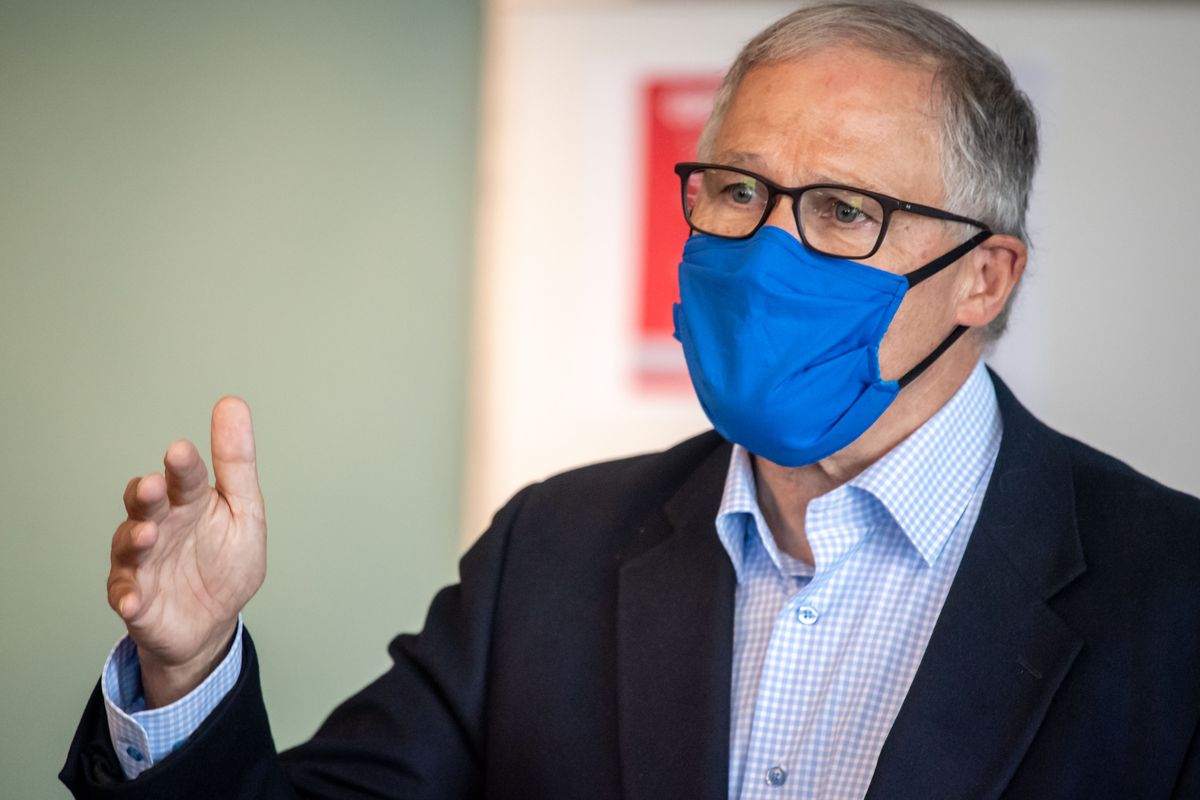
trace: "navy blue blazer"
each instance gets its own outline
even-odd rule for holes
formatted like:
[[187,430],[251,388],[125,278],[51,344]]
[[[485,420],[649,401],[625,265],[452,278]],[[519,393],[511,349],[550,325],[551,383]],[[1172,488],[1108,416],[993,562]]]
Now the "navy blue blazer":
[[[89,701],[60,777],[80,798],[537,798],[719,800],[727,793],[731,658],[735,578],[713,525],[729,457],[729,444],[710,432],[664,452],[575,470],[524,490],[511,501],[461,562],[461,582],[437,594],[422,634],[398,636],[390,645],[394,667],[334,711],[311,741],[277,756],[264,710],[253,643],[248,638],[238,685],[184,746],[133,781],[124,781],[108,735],[98,687]],[[1041,424],[996,380],[1005,433],[980,516],[918,671],[881,753],[868,797],[881,800],[1122,798],[1200,798],[1200,504]]]

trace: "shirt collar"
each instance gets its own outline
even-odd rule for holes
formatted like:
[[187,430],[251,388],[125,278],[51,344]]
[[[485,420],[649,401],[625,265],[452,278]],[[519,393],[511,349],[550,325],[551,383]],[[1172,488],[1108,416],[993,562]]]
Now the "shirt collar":
[[757,504],[755,475],[749,453],[742,446],[734,444],[721,502],[716,520],[718,535],[732,562],[739,584],[744,580],[748,557],[747,549],[755,546],[753,537],[756,533],[758,542],[765,550],[778,570],[782,573],[786,565],[782,557],[786,555],[779,550]]
[[[849,482],[809,504],[807,525],[818,568],[822,567],[823,550],[832,557],[852,546],[853,542],[829,542],[826,548],[817,538],[849,520],[868,523],[885,511],[927,564],[932,565],[939,556],[999,449],[1001,426],[994,388],[981,360],[953,397],[919,429]],[[716,523],[719,538],[730,557],[740,582],[743,576],[747,543],[757,538],[782,574],[802,574],[804,566],[778,549],[758,506],[752,461],[744,448],[735,444]],[[752,520],[758,537],[752,537],[748,524]]]

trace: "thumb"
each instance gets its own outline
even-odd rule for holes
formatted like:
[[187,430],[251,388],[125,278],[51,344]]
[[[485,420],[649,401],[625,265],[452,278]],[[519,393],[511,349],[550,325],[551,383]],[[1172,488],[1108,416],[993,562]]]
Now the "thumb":
[[217,402],[213,409],[211,427],[211,447],[213,468],[217,490],[233,505],[261,507],[262,500],[258,480],[255,445],[252,420],[249,407],[242,399],[235,397],[224,397]]

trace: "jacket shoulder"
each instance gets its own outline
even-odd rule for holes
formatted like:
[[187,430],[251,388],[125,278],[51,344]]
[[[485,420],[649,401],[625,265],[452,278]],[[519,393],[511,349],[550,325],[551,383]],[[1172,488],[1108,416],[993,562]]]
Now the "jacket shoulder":
[[578,519],[579,515],[605,515],[615,513],[647,513],[650,509],[661,505],[675,493],[700,465],[722,447],[728,449],[728,443],[712,430],[683,441],[666,450],[595,463],[554,475],[529,490],[525,505],[531,510],[545,512],[557,507]]
[[1101,531],[1111,530],[1133,541],[1138,538],[1138,532],[1153,528],[1192,544],[1200,543],[1200,499],[1169,488],[1139,472],[1127,464],[1046,425],[1025,409],[995,372],[990,372],[1005,426],[1002,455],[1010,438],[1017,443],[1010,446],[1020,459],[1040,461],[1053,471],[1040,475],[1044,480],[1057,480],[1061,470],[1068,467],[1077,518],[1083,528]]
[[[502,510],[481,543],[499,533],[505,542],[494,555],[505,562],[507,573],[523,573],[530,570],[563,576],[599,575],[603,564],[615,565],[614,558],[634,547],[646,525],[662,517],[669,502],[692,491],[691,503],[711,503],[715,513],[721,487],[715,480],[695,481],[695,475],[721,470],[715,463],[731,446],[717,434],[710,431],[682,442],[666,450],[597,463],[569,470],[525,488]],[[530,575],[524,575],[522,583],[538,582]]]
[[1063,436],[1071,461],[1079,508],[1092,509],[1116,522],[1126,523],[1138,520],[1170,523],[1184,527],[1193,537],[1200,535],[1200,499],[1180,491],[1167,487],[1123,462],[1075,439]]
[[1063,437],[1071,459],[1077,524],[1089,569],[1134,593],[1163,592],[1178,599],[1194,592],[1195,581],[1200,580],[1200,499],[1165,486],[1117,459],[1069,437]]

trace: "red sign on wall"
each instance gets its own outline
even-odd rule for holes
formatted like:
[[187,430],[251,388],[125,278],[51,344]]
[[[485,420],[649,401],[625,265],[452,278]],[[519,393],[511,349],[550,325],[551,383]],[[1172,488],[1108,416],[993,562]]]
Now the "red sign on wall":
[[673,338],[672,306],[678,299],[677,269],[688,228],[682,215],[679,180],[672,170],[676,162],[695,160],[697,141],[711,110],[721,76],[707,74],[647,79],[642,88],[643,156],[640,176],[645,185],[640,276],[640,306],[638,318],[636,366],[639,385],[649,389],[689,388],[686,369],[679,344]]

